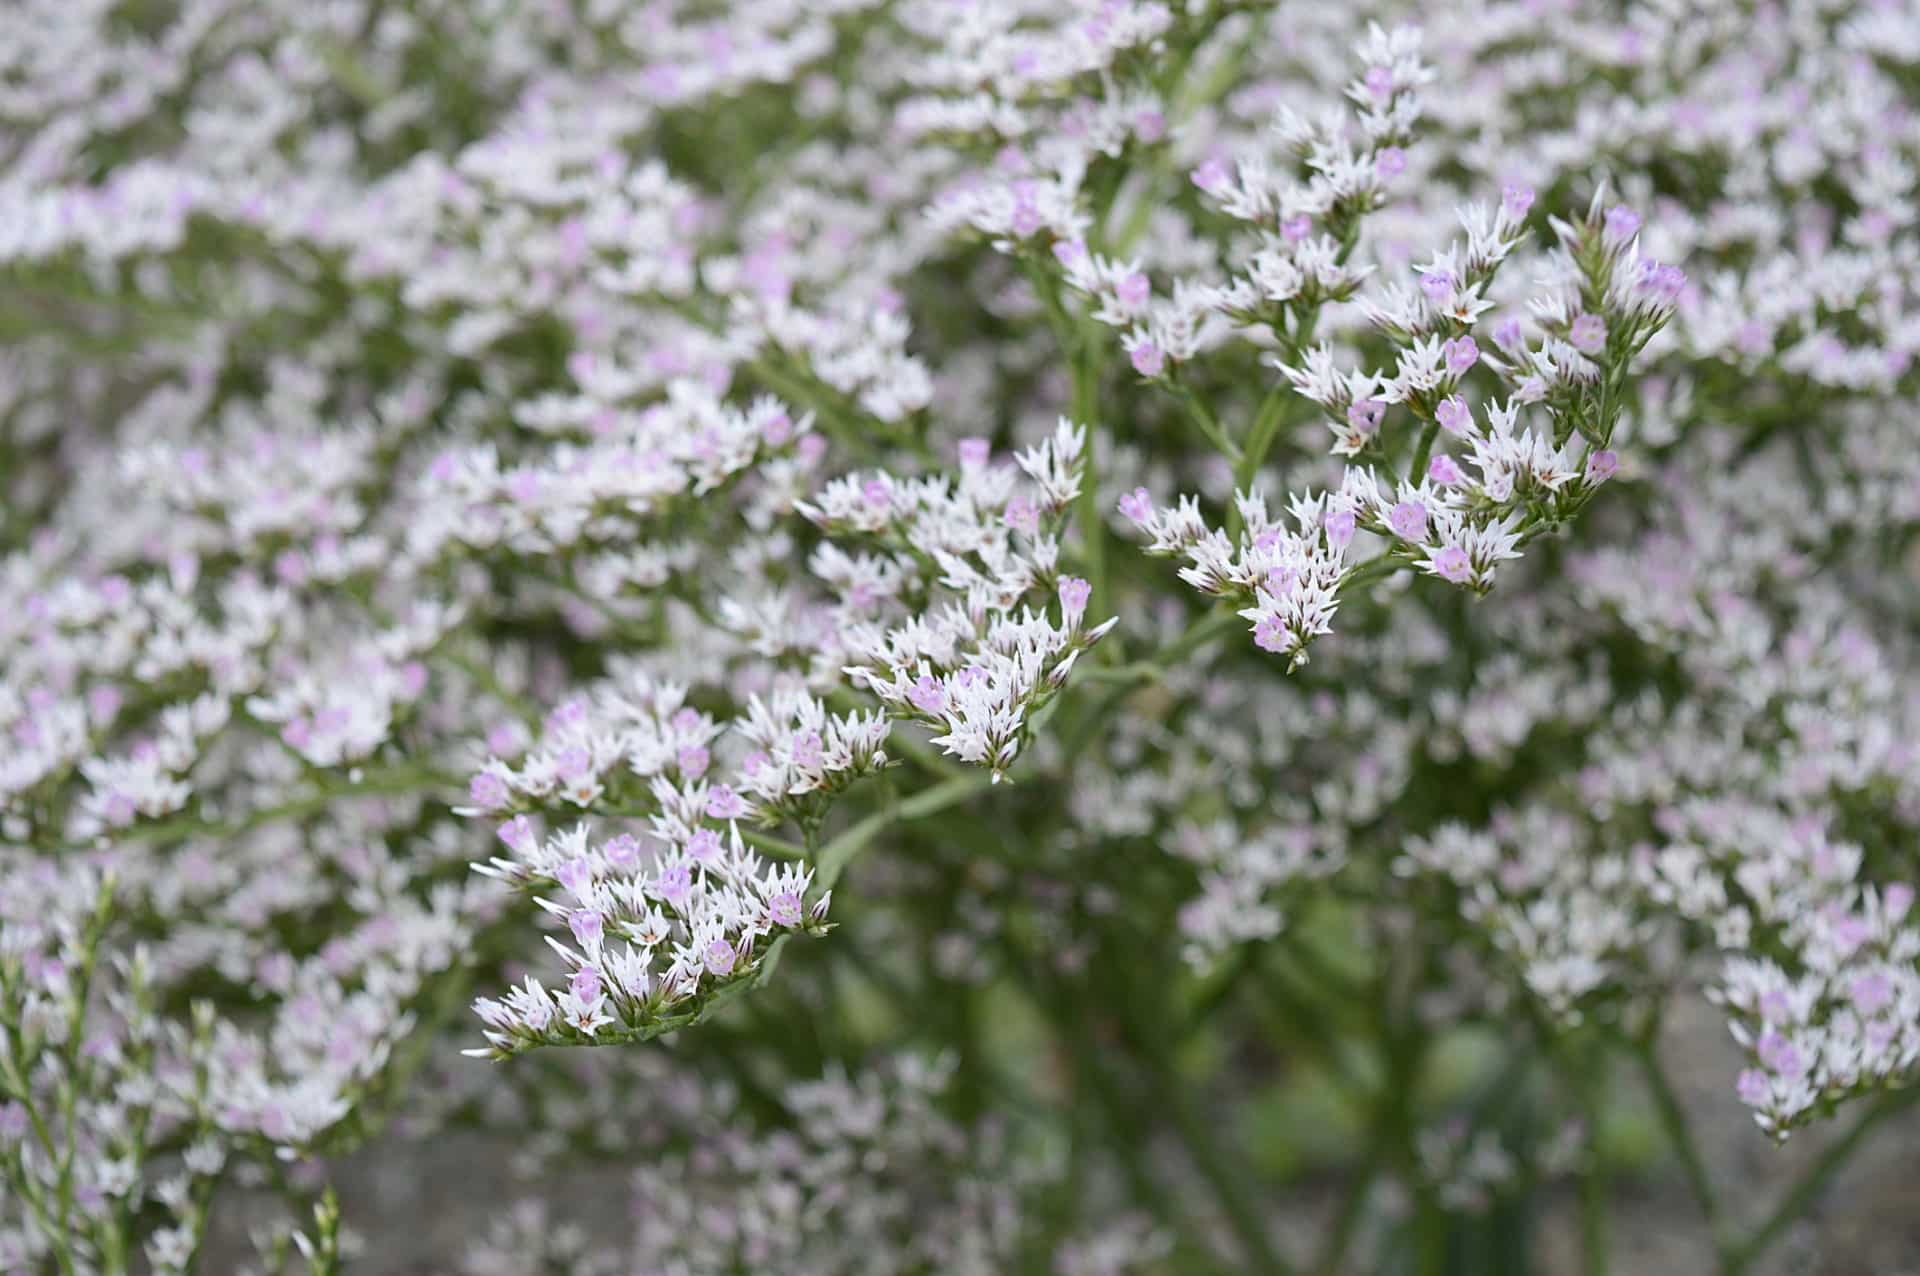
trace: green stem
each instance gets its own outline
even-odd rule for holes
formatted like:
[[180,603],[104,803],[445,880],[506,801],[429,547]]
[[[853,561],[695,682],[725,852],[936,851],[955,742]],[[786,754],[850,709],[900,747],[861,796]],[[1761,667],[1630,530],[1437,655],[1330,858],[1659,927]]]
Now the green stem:
[[1080,675],[1078,681],[1119,684],[1123,687],[1134,683],[1159,681],[1170,669],[1186,656],[1244,621],[1232,610],[1214,611],[1197,621],[1172,642],[1147,658],[1118,667],[1091,670]]
[[1444,1276],[1447,1265],[1448,1237],[1448,1219],[1432,1188],[1417,1182],[1414,1187],[1416,1217],[1415,1226],[1416,1269],[1420,1276]]
[[1033,257],[1021,256],[1018,261],[1043,306],[1062,357],[1068,361],[1071,378],[1070,420],[1087,430],[1076,516],[1084,540],[1088,579],[1092,589],[1088,611],[1095,617],[1105,617],[1110,602],[1106,549],[1106,528],[1100,500],[1097,465],[1098,389],[1105,344],[1084,330],[1062,302],[1057,281],[1046,266]]
[[816,859],[816,885],[823,890],[833,886],[847,865],[875,836],[894,823],[926,818],[964,801],[987,787],[991,777],[983,771],[960,776],[940,783],[908,799],[869,815],[823,846]]
[[1104,721],[1118,708],[1137,682],[1155,681],[1168,669],[1221,634],[1244,621],[1228,608],[1212,612],[1193,624],[1178,638],[1145,661],[1109,671],[1090,671],[1082,676],[1083,680],[1113,683],[1103,697],[1074,722],[1070,734],[1063,741],[1063,755],[1071,762],[1083,753]]
[[1320,1276],[1339,1276],[1347,1270],[1346,1256],[1364,1218],[1366,1202],[1385,1158],[1385,1141],[1377,1135],[1372,1141],[1365,1158],[1348,1187],[1339,1212],[1313,1269]]
[[[33,1133],[48,1164],[59,1164],[59,1146],[27,1082],[27,1070],[35,1056],[29,1054],[27,1036],[15,1018],[0,1023],[5,1035],[4,1048],[0,1048],[0,1095],[9,1095],[25,1109]],[[48,1200],[42,1185],[35,1180],[22,1150],[14,1148],[7,1157],[8,1176],[29,1207],[49,1243],[59,1272],[66,1276],[76,1270],[65,1221],[65,1206]],[[19,989],[6,978],[5,967],[0,965],[0,1009],[19,1004]]]
[[[1075,1062],[1075,1076],[1089,1083],[1094,1098],[1105,1114],[1110,1131],[1129,1145],[1129,1154],[1118,1158],[1139,1208],[1163,1208],[1169,1194],[1157,1185],[1147,1171],[1145,1151],[1137,1134],[1129,1129],[1126,1114],[1137,1111],[1137,1106],[1122,1093],[1098,1055],[1098,1048],[1087,1036],[1082,1025],[1075,1022],[1075,1031],[1065,1035]],[[1200,1230],[1191,1223],[1184,1209],[1169,1211],[1176,1224],[1188,1233],[1193,1250],[1213,1264],[1213,1251],[1207,1246]]]
[[1695,1140],[1685,1113],[1657,1056],[1653,1041],[1648,1039],[1636,1044],[1635,1052],[1662,1128],[1680,1162],[1691,1192],[1707,1224],[1717,1251],[1725,1264],[1729,1249],[1722,1214],[1709,1172]]
[[1609,1265],[1608,1201],[1605,1171],[1597,1149],[1589,1148],[1588,1163],[1581,1174],[1580,1191],[1580,1212],[1584,1276],[1605,1276]]
[[1248,1189],[1249,1179],[1229,1159],[1216,1137],[1214,1128],[1196,1113],[1178,1078],[1165,1078],[1166,1090],[1162,1097],[1169,1106],[1192,1161],[1214,1189],[1218,1201],[1251,1260],[1252,1270],[1284,1276],[1294,1270],[1274,1247],[1258,1203]]
[[1356,1109],[1364,1112],[1378,1099],[1365,1079],[1364,1067],[1351,1066],[1342,1032],[1314,1002],[1310,995],[1294,989],[1282,973],[1269,965],[1252,984],[1257,994],[1256,1009],[1272,1031],[1276,1042],[1299,1042],[1317,1057],[1330,1084]]
[[[1155,1106],[1171,1116],[1191,1162],[1213,1190],[1214,1199],[1234,1231],[1250,1271],[1285,1276],[1294,1269],[1275,1247],[1260,1200],[1254,1188],[1258,1180],[1229,1143],[1219,1136],[1223,1122],[1199,1111],[1193,1103],[1193,1088],[1179,1075],[1164,1026],[1167,1017],[1144,1004],[1139,986],[1129,979],[1116,989],[1120,995],[1109,1000],[1117,1014],[1117,1025],[1133,1048],[1131,1052],[1149,1069],[1154,1092],[1148,1096]],[[1109,974],[1125,979],[1118,962],[1109,967]]]
[[539,707],[526,697],[504,685],[496,673],[482,662],[457,651],[443,650],[442,655],[455,667],[465,672],[530,727],[538,728],[543,715]]
[[146,824],[137,824],[116,834],[118,841],[159,841],[190,837],[224,838],[234,836],[281,818],[297,818],[323,810],[337,801],[362,796],[420,792],[424,788],[455,785],[457,781],[426,766],[405,763],[387,770],[366,772],[359,781],[336,788],[326,788],[306,796],[255,811],[223,823],[211,823],[192,816],[181,816]]
[[1170,669],[1191,654],[1212,642],[1215,638],[1236,627],[1246,623],[1234,610],[1215,610],[1194,623],[1177,638],[1163,647],[1149,658],[1149,663],[1163,670]]
[[[1246,447],[1235,469],[1234,486],[1236,492],[1249,490],[1269,450],[1276,439],[1288,399],[1289,386],[1284,382],[1272,388],[1264,398],[1248,435]],[[1237,538],[1242,523],[1237,504],[1229,511],[1227,530],[1230,537]]]
[[1794,1222],[1800,1217],[1844,1166],[1859,1143],[1882,1121],[1920,1099],[1920,1086],[1911,1086],[1905,1089],[1884,1094],[1855,1121],[1841,1137],[1824,1149],[1819,1159],[1753,1233],[1733,1248],[1723,1261],[1723,1270],[1731,1276],[1739,1276]]
[[794,371],[782,366],[783,356],[763,354],[748,364],[749,371],[778,395],[796,406],[812,409],[834,438],[863,460],[872,461],[878,456],[871,439],[876,438],[910,449],[925,458],[929,455],[923,442],[906,431],[871,416],[840,392],[802,371]]
[[1336,592],[1344,596],[1349,590],[1362,587],[1393,574],[1403,567],[1410,565],[1407,560],[1396,557],[1389,552],[1383,552],[1375,557],[1348,569],[1337,583]]
[[1609,1059],[1606,1050],[1597,1047],[1590,1054],[1576,1055],[1564,1049],[1548,1024],[1541,1022],[1536,1025],[1563,1074],[1569,1078],[1587,1134],[1586,1156],[1581,1169],[1579,1187],[1579,1211],[1583,1276],[1605,1276],[1609,1265],[1609,1204],[1605,1163],[1599,1145],[1600,1118],[1604,1109]]
[[1410,483],[1418,483],[1426,471],[1439,427],[1437,421],[1430,420],[1424,424],[1415,449],[1406,479]]
[[803,846],[786,839],[754,830],[742,830],[742,838],[750,845],[763,852],[781,859],[800,860],[807,858],[807,851]]
[[1244,460],[1242,451],[1227,435],[1206,405],[1191,388],[1176,380],[1169,380],[1167,384],[1169,391],[1185,408],[1189,417],[1204,436],[1229,462],[1237,466]]
[[[1111,604],[1107,560],[1107,530],[1098,483],[1098,396],[1102,343],[1082,338],[1079,350],[1072,360],[1072,420],[1087,431],[1076,512],[1084,544],[1091,595],[1088,606],[1091,617],[1105,618]],[[1104,659],[1115,659],[1120,648],[1110,642],[1102,647]]]

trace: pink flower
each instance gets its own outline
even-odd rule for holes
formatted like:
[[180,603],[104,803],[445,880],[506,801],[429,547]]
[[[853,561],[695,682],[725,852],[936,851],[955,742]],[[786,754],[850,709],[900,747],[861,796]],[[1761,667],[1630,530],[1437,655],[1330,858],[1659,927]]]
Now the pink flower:
[[791,749],[794,763],[809,770],[821,767],[823,744],[821,736],[817,731],[808,730],[793,736]]
[[1323,520],[1323,524],[1329,545],[1337,550],[1343,548],[1351,541],[1356,529],[1356,521],[1353,514],[1346,510],[1334,510],[1326,514]]
[[1436,418],[1439,425],[1449,433],[1457,437],[1465,436],[1471,423],[1471,412],[1464,399],[1456,394],[1441,401],[1436,408]]
[[1164,357],[1158,346],[1149,338],[1142,337],[1130,343],[1128,349],[1131,364],[1139,375],[1149,378],[1158,377],[1164,368]]
[[1136,525],[1143,524],[1152,517],[1153,505],[1150,492],[1142,485],[1121,496],[1118,505],[1121,514]]
[[792,435],[792,421],[785,411],[776,411],[761,424],[761,434],[763,439],[769,446],[778,447],[789,441]]
[[709,943],[704,951],[705,964],[709,972],[717,977],[724,977],[731,972],[736,962],[737,956],[731,945],[721,939],[715,939]]
[[691,873],[685,862],[674,862],[661,869],[654,881],[653,890],[656,895],[677,910],[683,907],[691,894],[693,885]]
[[593,884],[594,877],[592,863],[583,856],[576,856],[559,865],[554,871],[555,879],[563,888],[575,896],[584,898]]
[[620,834],[609,840],[602,851],[610,864],[622,870],[630,870],[637,865],[639,857],[639,842],[632,834]]
[[1849,986],[1849,998],[1860,1013],[1867,1015],[1875,1015],[1892,1001],[1894,989],[1891,979],[1882,971],[1872,971],[1855,978]]
[[539,475],[529,470],[516,470],[507,477],[507,492],[510,499],[517,505],[532,505],[538,501],[541,489],[541,481]]
[[702,828],[693,832],[686,845],[686,853],[694,862],[703,866],[711,865],[720,859],[722,852],[722,845],[718,834],[714,830]]
[[89,688],[86,697],[89,715],[95,723],[110,722],[118,713],[123,701],[122,693],[112,685],[99,684]]
[[1568,339],[1575,348],[1586,354],[1595,354],[1605,347],[1607,336],[1607,326],[1600,316],[1588,313],[1576,317],[1570,326]]
[[1445,546],[1434,555],[1432,561],[1435,572],[1444,579],[1452,583],[1463,584],[1468,582],[1472,574],[1471,560],[1465,551],[1457,546]]
[[1116,286],[1116,295],[1122,303],[1130,307],[1137,307],[1146,302],[1152,292],[1149,278],[1144,273],[1134,272],[1121,279]]
[[510,795],[507,784],[499,776],[489,772],[482,772],[471,779],[469,787],[469,798],[472,803],[483,810],[492,810],[507,805]]
[[587,749],[581,746],[572,746],[562,751],[556,762],[556,771],[560,778],[570,782],[586,776],[592,769],[591,756]]
[[940,714],[945,707],[946,697],[941,683],[930,675],[921,675],[907,694],[908,700],[919,710],[930,715]]
[[591,966],[583,966],[571,977],[570,990],[574,998],[585,1006],[593,1006],[599,1003],[603,995],[602,983],[597,971]]
[[1586,466],[1586,476],[1589,482],[1597,483],[1604,482],[1615,474],[1618,468],[1618,458],[1616,453],[1611,450],[1600,450],[1592,453],[1588,458]]
[[1191,179],[1196,187],[1210,194],[1216,194],[1230,183],[1230,176],[1225,163],[1217,157],[1210,157],[1192,171]]
[[990,456],[990,444],[987,439],[980,437],[970,437],[960,440],[958,447],[959,461],[964,468],[976,468],[986,464]]
[[1519,184],[1505,186],[1502,199],[1502,208],[1508,218],[1517,221],[1523,218],[1534,203],[1535,194],[1531,187]]
[[1455,376],[1461,375],[1473,367],[1479,356],[1477,344],[1469,334],[1444,343],[1442,349],[1448,371]]
[[1378,152],[1374,165],[1376,176],[1383,180],[1396,176],[1406,169],[1406,156],[1404,151],[1397,147],[1387,147]]
[[1070,615],[1077,615],[1083,612],[1091,596],[1092,588],[1091,583],[1082,578],[1069,576],[1061,578],[1058,588],[1059,596],[1064,610]]
[[1429,461],[1428,476],[1432,481],[1443,486],[1453,486],[1462,483],[1465,477],[1457,464],[1449,457],[1443,454],[1433,456]]
[[1604,221],[1605,233],[1608,238],[1617,243],[1623,243],[1634,235],[1640,227],[1641,219],[1635,211],[1623,205],[1612,207],[1606,214]]
[[1763,1066],[1776,1074],[1790,1078],[1796,1078],[1804,1074],[1807,1066],[1799,1051],[1788,1038],[1775,1031],[1769,1031],[1760,1038],[1757,1047],[1757,1053]]
[[768,918],[773,924],[785,927],[795,927],[801,923],[801,909],[799,896],[791,890],[776,892],[768,901]]
[[1308,237],[1312,229],[1312,220],[1309,215],[1302,213],[1284,219],[1281,224],[1282,235],[1290,242],[1297,243]]
[[1425,536],[1428,518],[1424,505],[1417,501],[1403,501],[1392,507],[1387,516],[1387,523],[1397,535],[1406,540],[1419,540]]
[[727,820],[738,819],[745,815],[747,810],[746,804],[730,786],[720,784],[709,793],[706,805],[706,814],[711,818]]
[[1424,272],[1420,277],[1419,283],[1423,292],[1431,302],[1438,304],[1449,298],[1455,289],[1455,279],[1449,271]]
[[590,948],[599,946],[603,936],[603,915],[595,909],[578,909],[569,914],[568,921],[569,927],[576,941],[582,945]]
[[1649,260],[1642,263],[1641,273],[1637,285],[1640,291],[1661,305],[1671,305],[1677,301],[1686,283],[1685,273],[1675,266]]
[[429,677],[426,667],[422,662],[415,660],[403,663],[398,670],[399,691],[402,698],[408,700],[417,699],[425,688]]
[[497,831],[497,835],[504,844],[517,852],[523,852],[530,849],[534,843],[534,834],[531,820],[525,815],[519,815],[501,825]]
[[1292,643],[1292,635],[1286,624],[1276,615],[1262,616],[1253,629],[1255,645],[1263,650],[1274,653],[1281,653],[1287,650]]
[[1347,409],[1346,418],[1355,431],[1363,436],[1370,435],[1378,429],[1384,418],[1385,405],[1379,401],[1371,398],[1355,400]]
[[274,564],[275,575],[282,582],[290,586],[297,587],[303,584],[309,576],[306,556],[296,549],[287,549],[276,558]]

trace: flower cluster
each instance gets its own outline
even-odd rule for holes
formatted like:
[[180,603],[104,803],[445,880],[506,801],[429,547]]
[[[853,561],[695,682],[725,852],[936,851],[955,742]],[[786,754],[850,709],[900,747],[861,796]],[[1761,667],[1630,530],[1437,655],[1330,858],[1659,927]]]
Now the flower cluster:
[[[843,636],[853,684],[870,691],[895,715],[943,730],[932,742],[964,762],[987,766],[997,781],[1017,759],[1029,735],[1029,720],[1065,685],[1079,657],[1111,629],[1115,620],[1085,624],[1093,587],[1086,579],[1060,573],[1061,523],[1082,493],[1086,428],[1062,419],[1051,437],[1014,457],[1018,468],[993,464],[986,440],[962,440],[958,483],[939,478],[900,483],[883,476],[853,476],[830,485],[800,512],[828,533],[855,534],[889,553],[864,571],[852,563],[837,588],[849,620]],[[1052,588],[1060,621],[1031,606],[1035,595]],[[901,602],[913,604],[904,624],[889,623]]]
[[[6,927],[0,958],[0,1158],[28,1226],[0,1228],[0,1259],[22,1271],[57,1262],[66,1270],[102,1270],[124,1265],[139,1248],[155,1272],[187,1271],[204,1233],[209,1195],[228,1154],[215,1132],[215,1051],[208,1014],[196,1009],[190,1027],[168,1027],[155,1015],[156,988],[150,954],[138,947],[130,954],[105,952],[101,943],[115,910],[112,881],[82,867],[59,873],[50,870],[16,882],[0,914]],[[149,1212],[163,1221],[143,1234],[140,1217]]]
[[[1640,260],[1632,235],[1639,218],[1622,205],[1603,211],[1599,195],[1580,224],[1554,223],[1561,249],[1551,263],[1563,282],[1530,303],[1545,333],[1532,343],[1517,318],[1501,321],[1493,337],[1498,353],[1482,354],[1471,330],[1491,303],[1482,296],[1500,263],[1521,243],[1521,219],[1533,201],[1532,191],[1511,187],[1497,210],[1470,208],[1461,214],[1468,238],[1418,269],[1419,291],[1392,284],[1364,311],[1397,352],[1393,372],[1340,372],[1328,344],[1301,351],[1301,363],[1279,365],[1295,391],[1326,412],[1338,457],[1392,456],[1389,408],[1404,409],[1417,431],[1402,466],[1389,460],[1384,480],[1372,466],[1349,465],[1336,491],[1295,493],[1288,503],[1293,526],[1272,520],[1258,491],[1235,495],[1236,536],[1211,528],[1190,498],[1172,509],[1157,508],[1145,488],[1122,498],[1121,509],[1150,538],[1147,552],[1183,558],[1180,576],[1191,587],[1232,604],[1251,625],[1256,646],[1300,664],[1312,640],[1329,633],[1344,589],[1406,566],[1484,593],[1500,562],[1520,557],[1519,547],[1573,517],[1619,466],[1611,444],[1629,361],[1671,315],[1680,284],[1669,268]],[[1508,397],[1477,412],[1458,391],[1466,375],[1482,362],[1505,384]],[[1264,421],[1255,423],[1247,448],[1265,446]],[[1312,329],[1318,305],[1303,305],[1302,327]],[[1441,436],[1461,444],[1465,467],[1451,455]],[[1520,424],[1529,410],[1538,413],[1538,426]],[[1284,320],[1270,322],[1285,342]]]
[[[821,928],[830,898],[803,901],[813,874],[797,865],[770,869],[741,842],[736,826],[726,842],[710,827],[695,827],[673,851],[646,855],[632,834],[589,847],[584,825],[540,842],[520,818],[501,830],[512,855],[493,859],[482,871],[527,889],[555,891],[559,897],[535,896],[541,909],[564,922],[574,946],[550,940],[569,970],[565,988],[551,992],[532,976],[500,1000],[482,998],[474,1007],[487,1028],[489,1046],[469,1053],[499,1059],[536,1046],[641,1040],[693,1021],[726,985],[752,976],[773,951],[774,936]],[[670,822],[716,808],[714,795],[694,809],[669,805],[661,818]]]
[[[1920,1095],[1920,446],[1918,21],[1896,4],[1437,0],[1407,24],[1388,6],[1137,0],[743,0],[720,4],[17,0],[0,14],[0,1271],[331,1271],[386,1236],[353,1220],[355,1151],[405,1159],[471,1136],[518,1175],[628,1183],[639,1221],[618,1247],[564,1188],[476,1202],[469,1271],[1121,1272],[1437,1269],[1559,1178],[1581,1177],[1592,1266],[1608,1186],[1640,1174],[1608,1132],[1643,1116],[1622,1078],[1642,1081],[1724,1276],[1748,1272],[1826,1180],[1819,1169],[1755,1221],[1721,1203],[1693,1126],[1730,1115],[1774,1140],[1837,1117],[1840,1149]],[[1673,1052],[1720,1047],[1723,1107],[1689,1111],[1665,1076]],[[1309,1263],[1300,1169],[1348,1194]],[[1682,1040],[1685,1006],[1716,1026],[1711,1045]]]
[[[571,1272],[610,1273],[634,1269],[715,1272],[746,1262],[796,1271],[854,1272],[882,1257],[896,1270],[987,1273],[1003,1269],[1023,1238],[1019,1191],[1033,1176],[1009,1172],[1004,1135],[989,1124],[967,1129],[942,1114],[937,1103],[952,1084],[952,1060],[927,1062],[907,1055],[854,1075],[836,1071],[788,1085],[773,1099],[784,1125],[769,1132],[735,1111],[725,1087],[683,1075],[669,1080],[683,1106],[672,1120],[700,1139],[692,1152],[666,1152],[633,1174],[629,1189],[634,1225],[621,1247],[600,1247],[553,1225],[537,1198],[502,1220],[468,1249],[460,1269],[469,1276],[506,1276],[560,1263]],[[1118,1255],[1092,1270],[1121,1276],[1153,1253],[1151,1232],[1142,1251]],[[856,1182],[843,1177],[849,1158],[867,1170]]]

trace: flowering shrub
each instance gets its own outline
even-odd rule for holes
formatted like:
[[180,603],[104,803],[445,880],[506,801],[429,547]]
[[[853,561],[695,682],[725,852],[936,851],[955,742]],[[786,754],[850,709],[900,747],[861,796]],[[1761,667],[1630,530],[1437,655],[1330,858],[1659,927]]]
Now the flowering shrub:
[[[1503,1204],[1578,1183],[1584,1271],[1604,1270],[1618,1114],[1647,1110],[1692,1193],[1717,1272],[1750,1272],[1859,1142],[1920,1090],[1920,677],[1920,381],[1915,15],[1817,0],[1644,6],[1439,0],[1406,26],[1388,6],[1103,0],[444,3],[18,0],[0,17],[0,1268],[0,1272],[334,1271],[381,1248],[331,1190],[352,1150],[490,1131],[528,1174],[616,1166],[636,1209],[619,1237],[533,1186],[438,1268],[490,1273],[1478,1271]],[[1722,1079],[1766,1143],[1830,1121],[1846,1132],[1777,1203],[1734,1201],[1705,1162],[1661,1045],[1670,1008],[1711,1005],[1745,1060]],[[1303,1167],[1343,1195],[1324,1221],[1287,1181]],[[1270,1119],[1311,1082],[1333,1096],[1306,1117]]]

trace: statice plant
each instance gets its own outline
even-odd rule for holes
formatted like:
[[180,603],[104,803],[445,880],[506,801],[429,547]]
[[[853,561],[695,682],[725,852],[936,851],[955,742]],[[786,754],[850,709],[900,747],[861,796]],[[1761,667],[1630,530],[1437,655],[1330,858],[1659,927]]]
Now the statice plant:
[[[1920,118],[1920,11],[1895,3],[1299,0],[12,0],[0,25],[0,1273],[1153,1273],[1636,1271],[1616,1237],[1646,1183],[1680,1183],[1690,1270],[1757,1274],[1920,1086]],[[370,1165],[497,1169],[422,1230],[382,1212]],[[1708,1153],[1731,1115],[1746,1156],[1733,1174]]]

